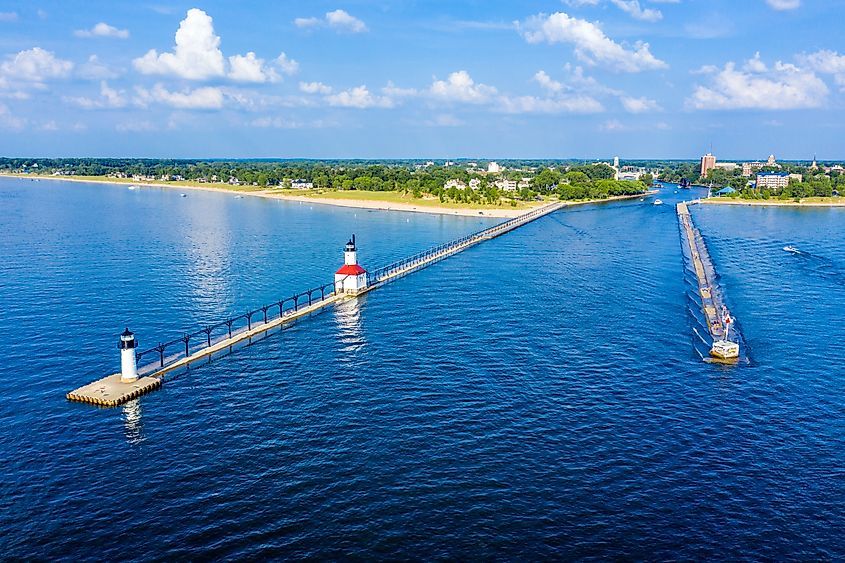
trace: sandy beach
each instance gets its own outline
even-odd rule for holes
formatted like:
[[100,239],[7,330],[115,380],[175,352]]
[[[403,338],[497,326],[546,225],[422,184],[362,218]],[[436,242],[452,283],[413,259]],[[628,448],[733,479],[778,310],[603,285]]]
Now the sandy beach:
[[[469,208],[458,208],[430,205],[416,205],[409,203],[373,200],[337,198],[286,194],[273,189],[249,191],[233,189],[227,187],[203,186],[149,182],[135,182],[128,180],[107,179],[99,180],[75,178],[66,176],[37,176],[0,173],[0,177],[9,177],[36,180],[48,180],[96,184],[107,184],[126,187],[130,186],[162,188],[167,189],[201,191],[224,193],[235,196],[256,197],[300,202],[304,203],[374,210],[423,213],[462,216],[502,218],[513,218],[548,203],[547,201],[537,202],[533,205],[519,208]],[[565,206],[580,205],[638,198],[655,193],[657,191],[650,191],[645,194],[615,196],[600,200],[563,202]]]

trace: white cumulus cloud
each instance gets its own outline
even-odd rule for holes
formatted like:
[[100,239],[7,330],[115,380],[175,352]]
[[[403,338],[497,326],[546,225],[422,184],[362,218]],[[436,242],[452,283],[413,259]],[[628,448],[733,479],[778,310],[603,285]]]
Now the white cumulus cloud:
[[223,76],[225,72],[225,63],[223,54],[219,47],[221,39],[214,32],[212,18],[201,9],[193,8],[188,11],[185,19],[181,21],[175,36],[175,47],[173,52],[158,53],[155,49],[151,49],[143,57],[137,58],[133,61],[135,68],[144,74],[168,74],[191,80],[198,80]]
[[434,97],[442,100],[471,103],[485,103],[498,92],[495,87],[482,84],[476,84],[467,71],[462,70],[451,73],[446,80],[435,80],[430,87],[430,94]]
[[[149,50],[144,56],[134,59],[133,63],[136,69],[144,74],[170,75],[189,80],[203,80],[226,77],[234,81],[254,83],[276,82],[281,79],[280,74],[264,60],[251,51],[243,55],[236,54],[226,58],[220,48],[221,38],[214,32],[213,18],[199,8],[189,9],[186,16],[181,22],[175,36],[175,46],[172,52],[159,53],[154,49]],[[298,63],[282,53],[273,61],[283,74],[294,74],[298,69]]]
[[660,10],[649,8],[643,8],[640,4],[639,0],[611,0],[612,3],[635,19],[643,21],[654,22],[661,20],[663,16]]
[[281,52],[279,56],[275,60],[275,62],[280,69],[283,74],[289,75],[293,75],[297,73],[299,69],[299,63],[295,60],[288,57],[285,52]]
[[389,108],[394,106],[393,100],[386,96],[380,96],[372,94],[366,86],[363,85],[331,94],[326,96],[326,102],[331,106],[363,109],[372,107]]
[[300,82],[299,87],[300,91],[310,94],[328,94],[332,92],[332,87],[327,85],[320,82]]
[[127,100],[124,92],[110,87],[105,80],[100,82],[100,98],[76,97],[65,97],[64,100],[86,109],[107,108],[121,108],[127,106]]
[[179,109],[219,109],[223,107],[224,97],[222,92],[219,88],[211,87],[204,87],[193,89],[186,89],[179,91],[169,91],[161,84],[157,84],[151,89],[140,87],[136,88],[137,95],[135,99],[136,104],[143,107],[153,104],[160,104]]
[[697,86],[692,95],[687,101],[687,105],[695,109],[750,109],[783,110],[821,107],[826,101],[829,91],[827,86],[812,70],[802,69],[795,65],[778,61],[770,68],[760,60],[759,56],[755,56],[741,68],[737,68],[735,63],[729,62],[722,69],[704,68],[701,72],[710,77],[709,84]]
[[662,109],[658,103],[654,100],[646,97],[620,97],[621,101],[624,108],[627,112],[636,114],[656,111],[660,111]]
[[127,29],[119,29],[104,22],[100,22],[90,29],[80,30],[73,31],[75,36],[84,38],[101,37],[107,37],[123,39],[129,38],[130,34]]
[[341,9],[338,9],[333,11],[327,12],[323,18],[313,17],[299,17],[294,20],[294,25],[304,29],[320,27],[327,27],[340,32],[359,33],[368,31],[366,24],[360,19]]
[[67,77],[73,68],[73,63],[56,57],[54,53],[38,47],[21,51],[14,55],[8,57],[0,65],[0,84],[30,83],[37,86],[48,80]]
[[257,57],[254,52],[249,52],[245,55],[233,55],[228,58],[230,69],[228,76],[231,79],[240,82],[250,82],[255,83],[274,82],[279,80],[279,75],[271,68],[267,68],[263,59]]
[[809,68],[817,72],[824,74],[832,75],[835,81],[841,88],[845,90],[845,55],[841,55],[837,52],[829,50],[821,50],[816,52],[799,56],[798,59]]
[[635,43],[632,49],[628,49],[609,38],[596,24],[570,16],[562,11],[547,16],[543,14],[530,17],[524,22],[518,23],[518,29],[529,43],[545,42],[550,44],[565,43],[573,45],[577,57],[588,64],[604,66],[613,70],[624,72],[638,72],[664,68],[668,66],[665,62],[656,58],[650,51],[649,44],[642,42]]

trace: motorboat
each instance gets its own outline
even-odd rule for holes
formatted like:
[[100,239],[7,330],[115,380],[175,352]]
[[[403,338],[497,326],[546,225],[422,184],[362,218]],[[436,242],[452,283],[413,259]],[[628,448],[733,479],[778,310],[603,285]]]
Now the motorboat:
[[660,199],[656,199],[653,203],[653,205],[662,205],[663,203],[664,202]]
[[799,251],[795,246],[788,245],[783,247],[783,251],[789,252],[795,254],[796,254],[800,253],[800,249]]
[[181,196],[179,197],[186,198],[187,196],[187,194],[183,193],[179,195]]

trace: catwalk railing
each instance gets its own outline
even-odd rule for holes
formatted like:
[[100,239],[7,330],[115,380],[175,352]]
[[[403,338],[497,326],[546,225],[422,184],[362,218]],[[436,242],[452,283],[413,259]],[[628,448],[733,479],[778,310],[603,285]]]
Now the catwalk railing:
[[337,281],[319,286],[247,312],[165,342],[137,353],[136,358],[139,367],[138,371],[141,376],[165,367],[224,340],[231,339],[241,333],[249,331],[261,323],[265,324],[294,315],[303,308],[317,304],[334,295],[337,287],[343,280]]
[[[203,350],[264,325],[268,325],[288,317],[294,317],[304,308],[318,304],[337,294],[346,277],[333,282],[319,286],[194,331],[168,341],[159,343],[136,354],[139,375],[152,374]],[[550,204],[493,226],[426,250],[368,273],[368,286],[372,287],[386,282],[436,262],[479,242],[497,236],[560,208],[560,204]]]

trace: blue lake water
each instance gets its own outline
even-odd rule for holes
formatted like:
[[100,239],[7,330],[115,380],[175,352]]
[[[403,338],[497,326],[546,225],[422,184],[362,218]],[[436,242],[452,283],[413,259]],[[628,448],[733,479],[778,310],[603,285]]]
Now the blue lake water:
[[[592,559],[840,559],[845,557],[845,409],[841,381],[845,373],[845,210],[695,206],[693,216],[708,242],[726,297],[748,345],[749,367],[705,365],[695,352],[675,209],[637,200],[565,209],[312,318],[167,382],[162,389],[121,408],[103,409],[65,401],[66,391],[118,369],[117,334],[129,324],[144,346],[331,280],[349,234],[357,234],[361,262],[372,268],[489,225],[490,219],[375,212],[194,192],[181,199],[177,191],[0,179],[0,549],[3,557],[27,559],[313,558]],[[668,203],[698,194],[669,188],[659,196]]]

